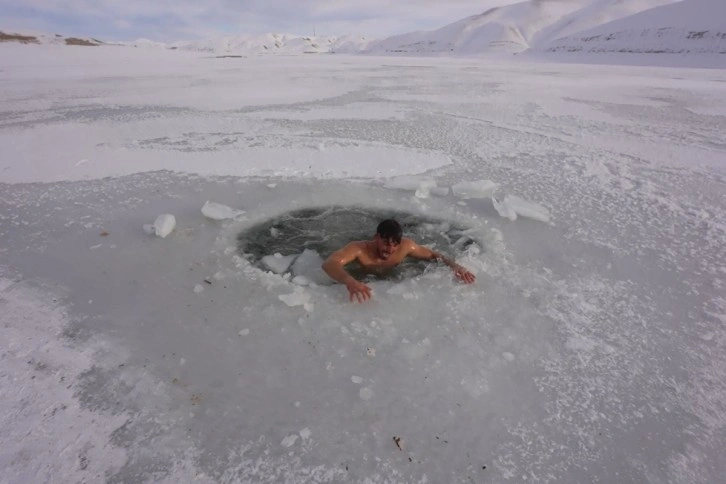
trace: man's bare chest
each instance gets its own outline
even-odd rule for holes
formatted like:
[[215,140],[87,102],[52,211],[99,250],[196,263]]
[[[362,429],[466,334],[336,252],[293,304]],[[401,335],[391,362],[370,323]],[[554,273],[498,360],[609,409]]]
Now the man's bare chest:
[[392,254],[389,258],[384,260],[379,258],[366,255],[359,256],[358,261],[361,266],[367,270],[386,269],[394,267],[398,265],[403,261],[404,257],[402,254]]

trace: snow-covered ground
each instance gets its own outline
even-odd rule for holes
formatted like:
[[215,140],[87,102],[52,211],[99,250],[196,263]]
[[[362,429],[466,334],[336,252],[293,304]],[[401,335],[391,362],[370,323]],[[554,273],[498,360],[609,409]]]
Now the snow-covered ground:
[[[425,59],[329,56],[214,58],[199,53],[118,47],[87,49],[2,44],[0,54],[0,482],[430,482],[720,482],[726,470],[726,191],[726,71],[710,70],[542,64],[528,61]],[[330,206],[402,211],[436,221],[416,230],[448,235],[447,221],[470,229],[478,243],[456,254],[478,277],[474,286],[456,284],[445,267],[433,266],[412,278],[373,282],[373,301],[350,305],[341,285],[296,285],[289,277],[261,271],[239,252],[239,235],[291,210]],[[163,239],[141,229],[162,214],[175,215],[175,230]],[[518,209],[538,218],[504,218]],[[497,184],[496,203],[485,194]],[[352,227],[369,234],[375,227]]]

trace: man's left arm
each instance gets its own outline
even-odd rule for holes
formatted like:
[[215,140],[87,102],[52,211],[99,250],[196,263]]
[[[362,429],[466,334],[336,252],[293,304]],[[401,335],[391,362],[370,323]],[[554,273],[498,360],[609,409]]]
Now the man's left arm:
[[468,284],[474,283],[476,278],[473,274],[462,266],[458,264],[452,259],[445,256],[426,247],[420,245],[410,240],[408,240],[407,255],[418,259],[432,261],[441,261],[452,269],[456,277],[462,281]]

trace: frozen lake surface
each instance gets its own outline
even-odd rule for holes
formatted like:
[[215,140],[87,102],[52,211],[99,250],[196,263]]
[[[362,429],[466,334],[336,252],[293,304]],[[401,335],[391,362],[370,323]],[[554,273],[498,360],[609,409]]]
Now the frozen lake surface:
[[[490,59],[422,59],[322,56],[215,59],[189,53],[111,47],[92,50],[0,45],[0,324],[0,483],[59,482],[546,482],[719,483],[726,471],[726,211],[726,72],[717,70],[569,65]],[[350,305],[344,286],[294,283],[291,276],[262,271],[257,261],[275,233],[246,258],[239,235],[299,210],[323,207],[379,214],[405,212],[423,220],[412,234],[447,251],[478,276],[475,286],[457,284],[446,267],[431,265],[403,278],[372,280],[373,300]],[[463,198],[447,189],[459,183],[488,179],[499,185],[495,199],[513,195],[547,209],[549,221],[502,218],[491,198]],[[147,235],[141,227],[166,212],[176,217],[176,229],[165,239]],[[310,233],[324,244],[313,247],[321,257],[337,243],[334,223],[315,227]],[[240,211],[229,220],[209,220],[200,210],[208,200]],[[344,218],[346,233],[371,235],[376,228]],[[477,243],[457,242],[464,231]]]

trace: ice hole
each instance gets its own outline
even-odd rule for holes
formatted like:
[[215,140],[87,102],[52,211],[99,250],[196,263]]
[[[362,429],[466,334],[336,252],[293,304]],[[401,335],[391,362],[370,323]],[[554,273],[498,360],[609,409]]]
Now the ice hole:
[[[312,259],[313,256],[321,261],[328,257],[331,253],[352,241],[372,239],[380,221],[392,217],[401,224],[404,236],[446,255],[456,258],[465,250],[484,251],[483,245],[477,231],[460,223],[410,212],[378,209],[355,206],[329,206],[301,209],[288,212],[245,229],[237,237],[237,247],[240,254],[261,270],[290,273],[294,276],[303,276],[314,281],[320,281],[319,274],[312,274],[308,271],[320,269],[309,264],[296,263],[298,258]],[[362,280],[387,279],[398,280],[422,274],[429,264],[409,258],[395,269],[381,274],[366,273],[354,263],[346,267],[351,274]],[[287,269],[279,271],[279,261],[284,261]],[[270,263],[273,259],[278,262],[273,269]],[[297,273],[302,266],[307,273]]]

